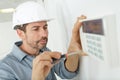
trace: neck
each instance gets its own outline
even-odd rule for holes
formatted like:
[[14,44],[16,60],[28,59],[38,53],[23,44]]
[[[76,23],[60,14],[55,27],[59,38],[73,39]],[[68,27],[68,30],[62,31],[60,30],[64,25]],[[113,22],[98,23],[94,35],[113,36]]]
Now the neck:
[[37,56],[39,53],[39,49],[32,48],[28,46],[25,46],[23,43],[20,47],[21,51],[22,50],[29,55]]

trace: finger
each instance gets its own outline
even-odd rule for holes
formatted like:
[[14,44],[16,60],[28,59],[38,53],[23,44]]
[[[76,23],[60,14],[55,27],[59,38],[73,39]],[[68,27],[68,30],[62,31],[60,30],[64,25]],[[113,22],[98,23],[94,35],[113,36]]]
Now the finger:
[[82,20],[88,18],[86,16],[82,15],[81,16],[77,18],[77,23],[80,27],[82,24]]
[[44,52],[52,58],[60,59],[59,58],[61,57],[61,53],[59,52]]
[[52,65],[50,61],[40,61],[38,67],[40,67],[38,68],[42,70],[40,71],[44,73],[43,74],[47,76],[53,66],[53,63]]
[[73,56],[88,56],[86,53],[81,50],[77,50],[75,51],[69,52],[65,55],[68,57]]
[[84,52],[80,53],[80,56],[88,56],[88,54]]
[[82,50],[77,50],[79,51],[75,51],[74,54],[78,54],[80,56],[87,56],[89,55]]
[[53,66],[54,65],[47,61],[41,61],[43,70],[44,70],[44,74],[48,75],[48,74]]
[[40,61],[48,61],[52,63],[53,63],[53,58],[56,59],[60,59],[61,55],[61,53],[59,52],[54,52],[46,51],[42,53],[35,58],[34,63],[36,66],[39,62]]
[[39,63],[39,61],[48,61],[52,62],[52,60],[50,56],[44,53],[42,53],[37,56],[36,57],[34,60],[36,63]]
[[45,60],[40,60],[40,61],[39,65],[43,68],[46,66],[50,68],[54,65],[52,64],[50,64],[52,63],[48,60],[49,61]]
[[86,19],[87,17],[83,15],[82,14],[79,18],[78,16],[78,20]]
[[82,15],[81,16],[77,18],[77,22],[75,24],[73,29],[73,33],[74,33],[78,32],[80,28],[82,25],[82,21],[80,20],[86,19],[86,16]]

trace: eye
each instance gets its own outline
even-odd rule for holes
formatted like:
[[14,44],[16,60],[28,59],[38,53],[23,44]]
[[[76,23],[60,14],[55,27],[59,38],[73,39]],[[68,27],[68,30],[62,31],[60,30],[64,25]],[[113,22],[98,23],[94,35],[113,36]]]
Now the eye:
[[46,30],[48,26],[48,24],[47,24],[43,26],[44,30]]
[[40,29],[36,26],[35,26],[31,28],[33,29],[31,30],[36,31]]

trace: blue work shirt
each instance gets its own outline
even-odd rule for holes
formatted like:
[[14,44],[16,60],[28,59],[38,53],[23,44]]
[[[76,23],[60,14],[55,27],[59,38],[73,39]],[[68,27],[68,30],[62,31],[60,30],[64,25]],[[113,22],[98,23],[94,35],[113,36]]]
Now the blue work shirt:
[[[21,50],[19,47],[22,43],[23,42],[16,42],[12,50],[5,58],[0,61],[0,80],[31,80],[32,70],[32,62],[35,57],[33,56],[31,56]],[[67,71],[64,65],[64,59],[62,62],[61,60],[58,64],[54,65],[47,77],[46,80],[57,80],[54,73],[56,73],[59,77],[69,79],[75,77],[77,74],[77,72],[71,72]],[[49,49],[45,47],[46,48],[41,49],[44,51],[49,51]]]

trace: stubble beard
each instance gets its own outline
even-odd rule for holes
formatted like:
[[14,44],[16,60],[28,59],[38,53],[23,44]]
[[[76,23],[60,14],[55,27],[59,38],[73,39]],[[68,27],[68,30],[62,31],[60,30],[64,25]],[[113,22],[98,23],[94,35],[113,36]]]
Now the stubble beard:
[[[38,51],[43,48],[46,47],[48,39],[48,38],[45,37],[39,40],[33,42],[35,43],[32,42],[28,42],[27,40],[27,44],[32,48],[37,51]],[[41,42],[40,44],[41,40],[46,40],[46,43],[45,44],[41,44]]]

